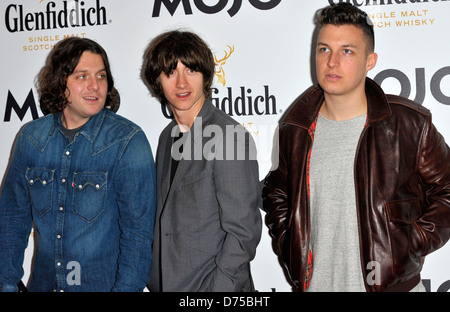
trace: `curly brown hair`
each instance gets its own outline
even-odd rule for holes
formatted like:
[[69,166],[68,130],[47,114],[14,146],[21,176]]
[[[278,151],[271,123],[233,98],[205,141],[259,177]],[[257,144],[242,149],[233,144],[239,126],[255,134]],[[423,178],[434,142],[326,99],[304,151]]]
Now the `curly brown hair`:
[[120,97],[118,92],[114,86],[114,80],[111,73],[110,66],[106,52],[98,43],[88,38],[71,37],[64,39],[57,43],[49,55],[45,65],[39,73],[37,80],[40,105],[42,112],[46,115],[52,113],[62,112],[68,104],[68,100],[65,94],[67,87],[67,79],[74,71],[80,60],[82,54],[86,51],[99,55],[102,57],[107,75],[108,91],[105,106],[112,111],[116,112],[120,104]]
[[203,74],[203,91],[206,97],[210,97],[212,92],[211,87],[214,78],[215,64],[213,55],[208,45],[199,36],[192,32],[188,31],[175,30],[163,33],[154,38],[148,47],[144,55],[144,61],[143,70],[144,78],[148,84],[153,96],[157,98],[162,104],[167,104],[167,100],[164,95],[159,76],[163,72],[167,75],[176,68],[179,61],[189,68]]

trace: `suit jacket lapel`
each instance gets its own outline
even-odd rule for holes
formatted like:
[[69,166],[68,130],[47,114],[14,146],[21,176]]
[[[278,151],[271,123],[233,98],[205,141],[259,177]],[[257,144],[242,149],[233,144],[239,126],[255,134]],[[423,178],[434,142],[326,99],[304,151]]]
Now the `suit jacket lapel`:
[[164,149],[165,156],[163,160],[163,165],[161,177],[161,191],[163,202],[164,204],[167,197],[169,191],[170,185],[170,176],[171,158],[166,155],[170,155],[170,151],[171,145],[169,144],[168,143]]
[[177,125],[175,122],[171,122],[166,129],[164,135],[162,136],[160,141],[161,147],[158,151],[161,155],[157,155],[158,181],[160,188],[160,193],[162,206],[164,206],[169,192],[170,187],[170,183],[171,157],[171,151],[172,141],[171,134],[172,128]]
[[[204,127],[208,124],[214,109],[213,105],[209,99],[207,99],[195,120],[186,140],[186,144],[190,144],[190,151],[186,153],[187,157],[180,160],[175,174],[171,186],[169,186],[170,182],[170,171],[171,159],[170,150],[171,146],[169,146],[168,152],[170,157],[167,156],[169,164],[167,168],[169,168],[169,174],[165,173],[168,187],[170,187],[164,204],[167,202],[179,185],[186,172],[192,163],[192,160],[199,160],[203,158],[203,138],[202,136]],[[185,155],[186,145],[182,155]]]

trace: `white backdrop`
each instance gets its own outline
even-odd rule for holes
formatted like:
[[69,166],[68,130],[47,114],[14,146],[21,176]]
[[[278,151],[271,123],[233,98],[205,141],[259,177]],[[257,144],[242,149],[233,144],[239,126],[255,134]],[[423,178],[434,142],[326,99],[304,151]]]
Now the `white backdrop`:
[[[155,0],[77,0],[73,1],[27,0],[2,0],[0,4],[2,18],[0,29],[1,54],[0,99],[0,141],[2,145],[0,152],[0,178],[6,170],[14,138],[23,124],[43,114],[39,108],[35,79],[53,45],[66,36],[88,37],[100,43],[108,53],[117,87],[121,95],[120,114],[134,121],[144,129],[155,152],[159,133],[169,121],[163,114],[159,103],[152,97],[141,79],[142,55],[150,40],[159,33],[177,28],[186,28],[196,32],[207,41],[217,59],[217,69],[223,69],[224,77],[217,76],[214,82],[213,102],[243,124],[253,135],[258,145],[258,158],[260,166],[260,179],[264,178],[271,166],[272,140],[278,119],[296,97],[314,82],[311,63],[311,45],[314,27],[313,16],[317,10],[333,2],[333,0],[186,0],[179,1]],[[375,25],[376,48],[379,58],[376,68],[369,73],[388,93],[401,94],[421,103],[432,111],[434,124],[450,143],[450,60],[448,54],[450,42],[445,35],[450,27],[450,1],[440,0],[348,0],[370,14]],[[263,233],[252,268],[256,288],[260,291],[292,291],[271,248],[271,241],[264,226]],[[450,287],[450,243],[427,257],[422,277],[432,291],[447,291]],[[24,282],[28,280],[33,247],[32,240],[26,252]]]

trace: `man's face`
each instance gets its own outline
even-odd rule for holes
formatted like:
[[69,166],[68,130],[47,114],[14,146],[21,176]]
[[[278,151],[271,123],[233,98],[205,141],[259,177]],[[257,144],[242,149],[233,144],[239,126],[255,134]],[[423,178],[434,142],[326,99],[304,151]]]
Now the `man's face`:
[[367,72],[375,66],[377,58],[376,54],[367,52],[367,44],[362,30],[352,25],[343,25],[337,26],[328,24],[323,27],[319,35],[316,53],[316,72],[318,81],[326,95],[343,96],[350,96],[354,93],[364,91]]
[[65,122],[64,126],[70,129],[76,128],[81,126],[89,120],[89,118],[100,112],[104,105],[106,100],[108,86],[106,72],[103,60],[101,55],[85,51],[81,56],[79,62],[74,71],[67,79],[67,83],[66,96],[69,102],[63,113]]
[[165,97],[169,103],[169,104],[178,122],[180,119],[192,121],[197,115],[203,105],[205,98],[203,90],[203,75],[201,72],[197,72],[187,67],[179,60],[177,66],[172,72],[167,75],[163,72],[159,76]]

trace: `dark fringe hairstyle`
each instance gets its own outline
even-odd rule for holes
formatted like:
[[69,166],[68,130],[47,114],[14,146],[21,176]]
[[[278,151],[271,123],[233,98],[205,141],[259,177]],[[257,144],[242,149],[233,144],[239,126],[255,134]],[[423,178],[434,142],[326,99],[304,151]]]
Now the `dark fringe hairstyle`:
[[179,61],[189,68],[203,74],[203,91],[206,97],[211,97],[211,87],[214,76],[215,64],[212,52],[206,43],[197,35],[188,31],[175,30],[163,33],[154,38],[151,42],[144,55],[144,60],[143,71],[144,77],[149,86],[153,96],[157,98],[162,104],[167,104],[167,99],[165,98],[159,77],[161,73],[168,74],[176,68]]

